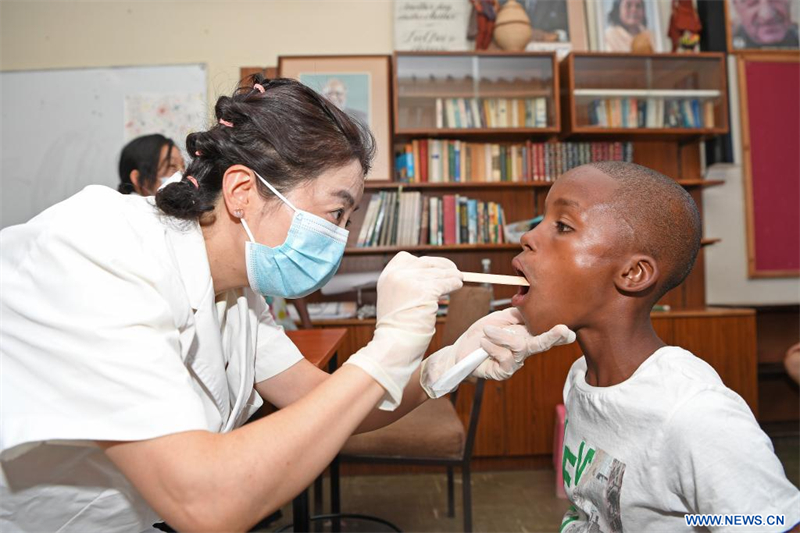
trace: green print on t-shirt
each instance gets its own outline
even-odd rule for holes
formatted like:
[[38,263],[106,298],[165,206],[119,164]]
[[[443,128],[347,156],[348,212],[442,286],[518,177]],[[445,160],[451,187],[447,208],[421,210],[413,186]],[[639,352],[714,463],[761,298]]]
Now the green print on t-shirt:
[[[580,480],[581,476],[585,469],[592,461],[595,455],[595,449],[588,447],[584,441],[580,443],[577,457],[565,443],[563,450],[562,473],[564,481],[567,487],[577,486]],[[572,475],[567,469],[568,462],[574,471],[574,484]],[[584,457],[584,448],[589,448]],[[565,420],[565,435],[567,422]]]

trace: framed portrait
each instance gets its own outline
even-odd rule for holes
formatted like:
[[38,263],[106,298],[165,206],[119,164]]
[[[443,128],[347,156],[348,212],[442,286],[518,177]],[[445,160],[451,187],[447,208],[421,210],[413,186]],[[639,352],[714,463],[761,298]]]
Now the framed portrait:
[[661,33],[660,15],[656,0],[599,0],[595,6],[596,26],[596,32],[599,49],[606,52],[631,52],[634,48],[637,41],[647,39],[655,52],[663,52],[663,45]]
[[[526,49],[530,51],[584,51],[588,50],[585,12],[583,0],[518,0],[525,10],[530,21],[533,32],[531,40]],[[506,1],[501,1],[502,6]]]
[[370,129],[376,140],[376,151],[373,167],[367,177],[368,180],[390,180],[392,175],[391,164],[391,129],[390,125],[391,79],[390,56],[378,55],[350,56],[281,56],[278,61],[278,74],[283,77],[296,79],[324,96],[341,110]]
[[728,52],[755,51],[800,50],[800,42],[798,36],[798,27],[800,4],[797,0],[725,0],[725,6],[728,23]]

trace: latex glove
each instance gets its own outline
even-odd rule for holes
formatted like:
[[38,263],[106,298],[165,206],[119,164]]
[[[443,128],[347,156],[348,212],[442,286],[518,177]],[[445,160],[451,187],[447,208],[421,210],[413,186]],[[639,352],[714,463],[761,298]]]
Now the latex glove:
[[393,411],[402,401],[402,392],[419,364],[434,334],[438,301],[442,296],[460,288],[463,276],[452,261],[436,257],[416,257],[406,252],[399,252],[387,265],[380,276],[377,285],[377,314],[375,334],[369,344],[350,357],[345,364],[353,364],[361,368],[378,381],[387,393],[378,408]]
[[472,376],[496,380],[506,380],[524,365],[524,360],[532,354],[544,352],[555,346],[574,342],[576,334],[563,325],[557,325],[547,332],[539,335],[531,335],[523,323],[522,316],[516,308],[511,308],[493,313],[475,322],[453,345],[443,348],[430,356],[423,363],[420,379],[421,385],[431,398],[442,396],[433,392],[431,386],[449,369],[466,356],[479,348],[483,348],[490,356],[473,371]]

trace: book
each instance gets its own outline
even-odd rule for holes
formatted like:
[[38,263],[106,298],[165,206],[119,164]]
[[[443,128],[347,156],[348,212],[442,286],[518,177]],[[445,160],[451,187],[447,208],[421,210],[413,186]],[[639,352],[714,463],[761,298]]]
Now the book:
[[547,101],[545,97],[537,97],[535,100],[535,127],[547,127]]
[[466,216],[467,220],[467,242],[471,244],[476,244],[478,241],[478,200],[474,199],[469,199],[467,202],[467,212]]
[[452,99],[447,98],[449,99],[445,99],[446,115],[447,119],[446,123],[446,127],[451,129],[457,127],[455,107]]
[[422,139],[419,144],[419,177],[418,182],[424,183],[428,182],[428,167],[429,159],[428,148],[430,143],[430,139]]
[[510,109],[510,113],[509,124],[510,127],[518,127],[519,117],[519,111],[517,103],[517,99],[508,99]]
[[375,218],[380,202],[380,197],[377,193],[370,196],[367,210],[360,230],[356,245],[357,247],[361,247],[365,246],[371,227],[374,223]]
[[502,128],[507,128],[509,123],[508,120],[508,108],[506,99],[498,99],[498,126]]
[[429,181],[436,183],[442,182],[442,163],[441,140],[435,139],[431,141],[430,160],[429,169],[430,173],[430,177]]
[[437,98],[435,105],[436,127],[438,129],[444,128],[444,124],[443,107],[442,98]]
[[378,246],[380,243],[380,237],[384,229],[386,214],[386,205],[389,193],[386,191],[380,191],[380,204],[376,220],[376,222],[368,241],[368,246]]
[[441,199],[443,205],[442,208],[444,223],[444,245],[452,245],[457,243],[456,230],[456,195],[444,195]]
[[457,205],[458,209],[458,238],[457,240],[459,244],[469,244],[468,225],[468,199],[462,196],[458,196],[458,201]]
[[419,148],[420,141],[416,139],[412,141],[413,167],[413,173],[410,177],[412,182],[417,182],[417,183],[421,181],[420,172],[421,174],[420,155],[420,146]]
[[477,98],[470,98],[470,104],[471,114],[473,121],[473,127],[478,128],[486,128],[485,123],[482,119],[482,116],[478,100]]
[[710,100],[706,100],[703,105],[704,113],[704,120],[703,124],[705,128],[715,128],[715,123],[714,102]]
[[457,98],[457,107],[460,120],[459,120],[461,128],[469,128],[473,127],[469,116],[466,107],[464,98]]

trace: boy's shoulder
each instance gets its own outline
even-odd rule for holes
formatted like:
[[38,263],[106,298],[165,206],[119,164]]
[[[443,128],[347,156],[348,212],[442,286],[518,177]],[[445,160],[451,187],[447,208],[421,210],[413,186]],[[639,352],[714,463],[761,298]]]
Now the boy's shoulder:
[[587,385],[585,379],[587,365],[584,356],[574,362],[569,372],[564,389],[565,401],[573,387],[594,394],[604,394],[607,400],[613,397],[624,403],[626,399],[649,402],[654,406],[659,405],[666,410],[663,414],[668,417],[668,412],[702,398],[705,403],[713,405],[729,404],[749,411],[749,407],[739,395],[725,386],[716,370],[709,364],[689,351],[677,346],[665,346],[656,351],[646,360],[640,366],[628,380],[612,387],[596,388]]

